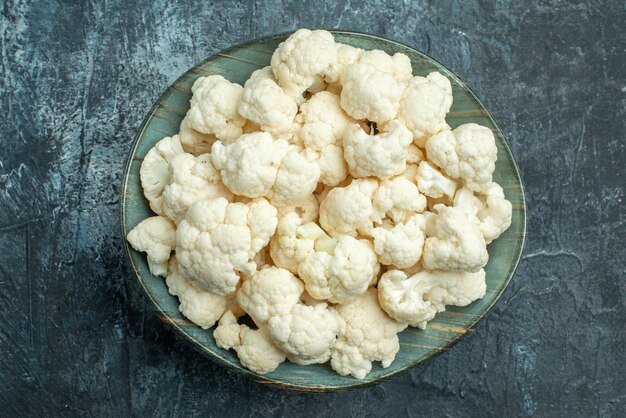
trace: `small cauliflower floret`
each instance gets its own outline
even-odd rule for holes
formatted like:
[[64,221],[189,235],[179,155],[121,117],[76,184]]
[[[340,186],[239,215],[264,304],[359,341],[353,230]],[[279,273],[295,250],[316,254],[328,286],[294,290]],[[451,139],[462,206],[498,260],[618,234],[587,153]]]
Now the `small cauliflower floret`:
[[198,201],[192,205],[177,230],[176,241],[176,252],[181,273],[201,289],[217,295],[227,295],[235,290],[239,281],[239,273],[250,275],[256,270],[256,264],[252,261],[255,256],[269,241],[275,230],[277,222],[277,210],[264,199],[256,199],[247,204],[239,203],[229,203],[224,197]]
[[278,208],[278,215],[279,219],[291,212],[295,212],[300,218],[303,223],[312,222],[316,221],[319,215],[319,205],[315,195],[311,194],[303,200],[297,204],[293,206],[283,206]]
[[376,191],[373,198],[374,209],[379,219],[387,218],[391,219],[394,223],[402,222],[415,213],[423,212],[426,206],[426,199],[419,191],[417,187],[414,183],[403,176],[399,176],[391,179],[383,181],[380,186]]
[[402,93],[402,87],[390,73],[380,71],[370,64],[351,64],[346,66],[341,75],[342,88],[340,103],[345,112],[355,119],[366,119],[381,124],[390,121],[396,117]]
[[366,233],[371,229],[375,215],[372,203],[372,198],[378,186],[378,181],[371,179],[355,179],[347,187],[337,187],[329,191],[320,204],[320,224],[330,235],[344,234],[356,236],[358,231]]
[[136,251],[146,252],[148,265],[151,274],[158,276],[160,275],[165,276],[170,255],[176,244],[176,227],[172,221],[162,216],[155,216],[143,220],[130,231],[127,236],[127,240]]
[[486,265],[489,256],[486,248],[486,244],[480,230],[480,221],[475,217],[467,214],[463,209],[452,207],[447,207],[440,204],[435,206],[436,215],[434,228],[435,235],[427,238],[425,241],[422,260],[425,268],[431,270],[439,269],[444,270],[456,270],[472,272],[476,272]]
[[407,161],[406,159],[407,165],[415,166],[415,167],[425,159],[422,150],[415,145],[416,144],[411,144],[408,148]]
[[421,271],[408,278],[405,272],[398,270],[392,270],[383,274],[378,284],[378,297],[381,307],[393,318],[400,322],[407,323],[411,326],[425,329],[427,322],[433,319],[438,312],[445,311],[445,305],[465,306],[485,295],[486,289],[485,273],[482,269],[475,273],[438,271]]
[[346,44],[336,43],[337,52],[337,58],[336,63],[332,66],[330,71],[327,74],[325,78],[328,83],[327,88],[328,91],[332,91],[336,94],[340,94],[342,87],[340,81],[339,83],[341,73],[346,66],[352,64],[357,63],[363,50]]
[[271,340],[266,329],[262,327],[256,330],[251,329],[243,324],[240,329],[240,345],[234,348],[242,365],[253,372],[260,374],[265,374],[274,371],[286,358],[285,353],[278,348]]
[[444,171],[449,177],[461,179],[469,189],[478,192],[483,190],[492,183],[492,174],[495,169],[495,164],[497,157],[497,150],[493,133],[489,128],[472,123],[462,125],[451,131],[444,131],[429,138],[426,142],[426,149],[427,157]]
[[190,118],[185,116],[180,125],[179,134],[181,145],[184,151],[195,156],[210,153],[211,147],[214,142],[218,140],[216,136],[212,134],[203,134],[192,128]]
[[170,294],[178,297],[180,303],[179,310],[185,317],[202,328],[207,329],[213,326],[226,310],[227,303],[226,298],[203,291],[199,289],[179,272],[177,260],[173,255],[169,262],[168,271],[166,282]]
[[337,58],[337,50],[333,36],[330,32],[323,30],[316,30],[300,29],[287,38],[274,52],[271,59],[271,66],[279,85],[293,98],[300,102],[304,101],[302,94],[305,90],[314,91],[322,90],[324,85],[323,80],[326,75],[331,75],[336,64]]
[[408,147],[412,142],[412,134],[398,121],[394,120],[384,125],[380,133],[375,135],[367,135],[358,124],[354,124],[351,128],[347,130],[343,138],[344,154],[351,175],[356,178],[373,176],[384,179],[400,174],[406,169],[406,161],[408,157]]
[[454,200],[454,206],[463,209],[469,214],[477,217],[480,222],[480,229],[486,243],[489,244],[507,230],[511,223],[512,219],[512,205],[505,197],[502,187],[493,181],[489,186],[486,187],[484,192],[477,197],[469,188],[465,187],[456,192]]
[[188,209],[194,202],[212,197],[224,197],[230,200],[234,195],[222,184],[219,172],[214,167],[211,162],[210,154],[204,154],[197,157],[186,153],[177,155],[169,163],[170,182],[165,187],[162,194],[163,204],[163,213],[177,224],[181,222]]
[[274,343],[281,349],[286,352],[290,361],[302,365],[324,363],[330,359],[331,349],[335,341],[339,326],[339,319],[337,314],[333,309],[329,309],[325,303],[321,303],[314,306],[309,306],[302,304],[296,304],[288,315],[271,317],[268,322],[268,332]]
[[373,229],[372,234],[374,241],[374,248],[382,264],[394,266],[401,269],[410,267],[418,262],[422,254],[425,237],[422,227],[423,221],[423,216],[417,214],[412,216],[404,223],[398,223],[391,228],[379,227]]
[[447,78],[438,72],[432,72],[426,77],[415,76],[411,79],[404,90],[399,104],[398,117],[413,134],[416,145],[423,148],[427,138],[445,129],[449,129],[446,123],[445,118],[451,107],[453,100],[451,84]]
[[350,303],[343,305],[338,305],[336,309],[342,321],[342,325],[339,332],[338,337],[333,347],[331,357],[331,368],[341,375],[351,375],[358,379],[363,379],[371,370],[373,361],[381,361],[384,368],[388,367],[393,361],[400,348],[397,334],[406,328],[406,324],[400,324],[388,316],[379,306],[377,292],[375,288],[370,288],[367,292],[359,296]]
[[213,333],[214,338],[217,346],[226,350],[232,349],[236,349],[241,345],[240,334],[241,327],[237,321],[237,317],[228,309],[219,320],[218,325]]
[[366,50],[368,51],[362,51],[357,62],[369,64],[375,67],[379,70],[390,74],[399,82],[408,82],[413,76],[413,72],[410,60],[406,54],[400,53],[396,53],[392,56],[381,50]]
[[241,288],[237,293],[237,299],[240,305],[258,325],[265,323],[273,316],[280,316],[288,314],[299,301],[300,296],[304,289],[303,283],[288,270],[276,267],[268,267],[257,272],[249,279],[243,282]]
[[294,100],[286,94],[277,84],[272,71],[271,67],[266,67],[252,73],[251,77],[246,81],[241,99],[238,109],[241,115],[251,121],[259,125],[262,130],[274,134],[280,134],[286,132],[292,127],[298,108]]
[[424,161],[419,164],[415,178],[419,190],[426,195],[433,198],[438,198],[445,195],[451,198],[453,197],[456,189],[456,183],[445,176],[429,163]]
[[321,183],[330,186],[336,186],[345,180],[348,175],[348,167],[344,158],[344,152],[342,146],[331,145],[322,149],[319,154],[318,165],[320,169],[320,179]]
[[171,174],[169,170],[169,162],[176,156],[184,153],[178,134],[171,137],[166,137],[157,142],[154,147],[150,149],[144,158],[140,170],[140,177],[144,195],[148,200],[152,211],[159,215],[163,215],[163,203],[162,194],[165,187],[170,181]]
[[346,303],[366,291],[369,286],[376,276],[380,267],[371,242],[367,240],[360,240],[346,235],[338,237],[335,244],[334,240],[318,241],[316,252],[306,257],[300,264],[298,268],[298,274],[305,283],[307,292],[315,298],[321,300],[327,300],[333,303]]
[[320,176],[320,169],[316,161],[316,154],[300,150],[297,146],[291,146],[282,159],[276,175],[275,180],[268,194],[271,203],[278,207],[283,206],[290,206],[297,205],[311,195],[315,189]]
[[218,141],[213,144],[211,158],[214,165],[220,172],[225,186],[235,194],[253,198],[267,195],[275,181],[280,162],[288,149],[288,143],[284,140],[274,140],[269,133],[260,132],[242,135],[235,143],[226,145]]

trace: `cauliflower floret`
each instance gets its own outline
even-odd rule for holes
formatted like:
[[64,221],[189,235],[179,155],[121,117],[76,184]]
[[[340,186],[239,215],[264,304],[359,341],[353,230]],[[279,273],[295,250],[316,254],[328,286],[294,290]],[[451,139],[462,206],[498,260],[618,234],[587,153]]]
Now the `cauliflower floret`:
[[336,244],[328,241],[323,241],[324,245],[320,245],[313,254],[306,257],[300,264],[298,268],[298,274],[305,283],[307,292],[316,299],[327,300],[333,303],[346,303],[366,291],[371,283],[375,279],[380,267],[371,242],[367,240],[359,240],[348,235],[337,236]]
[[391,228],[381,227],[377,227],[373,229],[372,234],[374,241],[374,248],[382,264],[394,266],[401,269],[410,267],[418,262],[422,254],[425,237],[422,227],[423,222],[423,216],[418,214],[410,216],[406,223],[398,223]]
[[179,134],[181,145],[184,151],[197,156],[204,154],[210,153],[211,147],[214,142],[218,140],[216,136],[212,134],[204,134],[199,132],[192,127],[191,124],[190,118],[184,117],[180,125]]
[[439,269],[444,270],[458,270],[472,272],[476,272],[486,265],[489,257],[484,239],[480,230],[480,222],[476,217],[468,215],[463,209],[452,207],[447,207],[440,204],[434,208],[437,213],[435,220],[435,227],[436,235],[426,238],[422,257],[424,268],[431,270]]
[[302,152],[298,147],[292,146],[284,156],[279,167],[273,184],[267,196],[275,206],[290,206],[297,205],[311,195],[315,189],[320,176],[320,169],[316,161],[316,157],[315,153]]
[[406,324],[400,324],[389,317],[379,306],[376,288],[371,288],[366,292],[355,299],[350,303],[343,305],[338,305],[336,309],[342,321],[342,325],[339,332],[338,337],[333,347],[331,357],[331,368],[341,375],[351,375],[358,379],[363,379],[371,370],[373,361],[381,361],[384,368],[388,367],[393,361],[400,348],[397,334],[406,328]]
[[303,200],[297,204],[293,206],[283,206],[278,208],[278,215],[279,219],[291,212],[295,212],[300,218],[303,223],[316,221],[319,215],[319,205],[315,195],[311,194]]
[[406,161],[408,157],[408,147],[412,142],[412,134],[398,121],[394,120],[384,125],[380,133],[375,135],[367,135],[358,124],[353,124],[343,137],[344,154],[351,175],[356,178],[374,176],[384,179],[400,174],[406,169]]
[[169,165],[170,181],[165,187],[162,194],[163,204],[163,213],[177,224],[181,222],[189,207],[196,201],[216,197],[224,197],[230,200],[234,195],[222,184],[219,172],[215,170],[209,154],[204,154],[197,157],[186,153],[178,155],[171,160]]
[[413,76],[413,72],[410,59],[406,54],[400,53],[396,53],[392,56],[381,50],[369,50],[361,52],[358,61],[360,63],[364,63],[369,64],[375,67],[379,70],[390,74],[399,82],[408,82]]
[[286,352],[290,361],[303,365],[319,363],[324,363],[330,359],[331,349],[335,341],[339,326],[339,319],[337,314],[333,309],[329,309],[325,303],[321,303],[314,306],[309,306],[298,303],[288,315],[271,317],[268,322],[268,332],[274,343],[281,349]]
[[342,88],[340,103],[345,112],[355,119],[365,119],[382,124],[395,118],[398,112],[402,91],[402,87],[391,74],[379,70],[369,64],[351,64],[346,66],[341,75]]
[[481,269],[476,273],[437,271],[421,271],[408,278],[405,272],[398,270],[392,270],[383,274],[378,284],[378,297],[381,307],[392,317],[398,321],[407,323],[412,326],[425,329],[426,323],[434,318],[437,312],[445,311],[445,305],[465,306],[485,295],[486,290],[485,271]]
[[425,160],[424,155],[421,149],[416,146],[415,144],[411,144],[408,148],[407,161],[406,159],[407,165],[414,166],[416,170],[417,169],[417,165],[423,161]]
[[275,181],[280,162],[288,149],[288,142],[284,140],[274,140],[269,133],[259,132],[243,135],[233,144],[225,145],[218,141],[213,144],[211,158],[214,165],[221,173],[224,184],[234,194],[253,198],[267,195]]
[[343,149],[342,147],[335,145],[331,145],[324,148],[320,151],[318,162],[321,174],[320,179],[321,183],[331,186],[336,186],[345,180],[348,175],[348,167],[344,158]]
[[426,195],[433,198],[439,198],[445,195],[451,198],[453,197],[457,186],[456,183],[445,176],[429,163],[424,161],[419,164],[415,178],[419,190]]
[[512,205],[505,197],[502,187],[493,181],[477,198],[468,187],[462,188],[456,192],[454,200],[454,206],[463,209],[469,214],[477,217],[480,222],[480,229],[486,243],[489,244],[507,230],[511,223],[512,219]]
[[329,191],[320,204],[320,224],[330,235],[344,234],[356,236],[358,231],[367,234],[371,229],[374,219],[375,214],[372,202],[372,198],[378,186],[378,181],[371,179],[358,179],[352,181],[347,187],[337,187]]
[[292,127],[298,108],[294,100],[286,94],[278,85],[270,67],[266,67],[252,73],[250,77],[245,83],[242,96],[238,109],[240,114],[249,120],[259,125],[262,130],[276,135],[288,131]]
[[237,317],[228,309],[219,320],[218,325],[213,333],[214,338],[217,346],[226,350],[232,349],[236,349],[241,345],[240,332],[241,327],[237,321]]
[[242,365],[250,370],[259,374],[265,374],[274,371],[286,358],[285,353],[278,348],[271,340],[266,329],[262,327],[256,330],[251,329],[243,324],[240,329],[240,345],[235,348],[239,359]]
[[273,316],[280,316],[288,314],[299,301],[300,296],[304,289],[303,283],[288,270],[276,267],[268,267],[257,272],[248,280],[244,281],[240,289],[237,293],[237,299],[240,305],[258,325],[265,323]]
[[239,281],[239,272],[251,275],[256,269],[256,265],[251,259],[268,243],[275,230],[277,222],[277,210],[264,199],[256,199],[247,204],[239,203],[229,203],[224,197],[199,201],[192,205],[177,230],[176,239],[176,250],[180,271],[197,286],[216,295],[225,295],[234,291]]
[[426,149],[427,157],[444,171],[449,177],[462,179],[464,183],[471,191],[482,191],[492,183],[492,174],[495,169],[495,164],[497,157],[497,150],[493,133],[489,128],[472,123],[462,125],[451,131],[444,131],[429,138],[426,142]]
[[226,310],[227,305],[226,298],[219,296],[200,290],[180,273],[178,268],[178,264],[175,256],[172,256],[169,262],[168,271],[166,282],[170,294],[178,297],[180,303],[179,310],[188,319],[202,328],[207,329],[213,326]]
[[165,275],[167,271],[167,266],[170,255],[176,244],[176,227],[172,221],[162,216],[155,216],[143,220],[128,233],[126,238],[133,248],[138,251],[147,253],[147,260],[150,273],[156,276]]
[[419,191],[417,187],[414,183],[403,176],[398,176],[388,180],[383,181],[380,186],[376,191],[373,198],[374,209],[379,219],[387,218],[391,219],[394,223],[403,222],[410,216],[416,213],[423,212],[426,207],[426,199]]

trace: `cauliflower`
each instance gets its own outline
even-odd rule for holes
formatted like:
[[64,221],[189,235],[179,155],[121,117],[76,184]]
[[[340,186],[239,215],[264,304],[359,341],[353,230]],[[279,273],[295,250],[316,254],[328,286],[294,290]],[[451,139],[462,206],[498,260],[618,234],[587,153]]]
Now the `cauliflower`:
[[429,163],[424,161],[419,164],[415,178],[419,190],[426,195],[433,198],[438,198],[445,195],[451,198],[453,197],[457,186],[456,183],[445,176],[441,173]]
[[391,179],[383,181],[380,186],[376,191],[373,198],[373,205],[377,219],[388,218],[395,223],[402,222],[415,213],[423,212],[426,206],[426,199],[419,191],[415,184],[403,176],[399,176]]
[[184,153],[178,134],[171,137],[166,137],[157,142],[148,152],[144,158],[140,170],[140,178],[144,194],[148,200],[152,211],[159,215],[163,215],[163,203],[162,194],[164,189],[170,180],[169,162],[176,156]]
[[216,136],[212,134],[204,134],[194,129],[191,124],[190,118],[186,117],[182,121],[179,130],[179,134],[181,145],[184,151],[197,156],[204,154],[210,153],[211,147],[214,142],[218,140]]
[[417,76],[409,80],[402,94],[397,114],[398,118],[413,134],[416,145],[423,148],[426,141],[430,136],[448,128],[445,118],[451,107],[453,99],[450,81],[444,76],[437,72],[432,72],[426,77]]
[[384,368],[388,367],[393,361],[400,348],[397,334],[406,328],[406,324],[400,324],[389,317],[379,306],[376,288],[372,288],[349,303],[344,305],[337,305],[336,310],[340,317],[342,324],[336,341],[332,349],[331,358],[331,368],[341,375],[351,375],[358,379],[363,379],[371,370],[373,361],[381,361]]
[[336,186],[345,180],[348,175],[348,168],[344,156],[342,147],[335,145],[331,145],[322,149],[319,154],[318,165],[320,169],[320,180],[323,184],[331,186]]
[[265,67],[252,73],[251,77],[245,83],[242,96],[238,109],[241,115],[251,121],[259,125],[262,130],[274,134],[280,134],[290,130],[293,124],[298,108],[296,102],[283,91],[277,84],[272,71],[271,67]]
[[187,153],[178,155],[171,160],[169,165],[170,181],[165,187],[162,194],[163,204],[163,213],[177,224],[181,222],[191,204],[200,200],[216,197],[224,197],[231,200],[234,195],[221,183],[220,174],[215,169],[211,162],[210,154],[204,154],[197,157]]
[[226,298],[203,291],[199,289],[182,275],[180,274],[176,257],[172,256],[169,262],[168,271],[166,282],[170,294],[178,297],[180,303],[179,310],[188,319],[202,328],[207,329],[213,326],[226,310],[227,306]]
[[304,222],[313,222],[317,220],[319,213],[319,205],[315,195],[311,194],[303,200],[297,204],[293,206],[282,206],[278,208],[278,215],[279,219],[291,212],[295,212],[300,218]]
[[372,65],[378,70],[391,74],[397,81],[401,83],[409,81],[413,76],[413,72],[410,59],[406,54],[400,53],[396,53],[392,56],[381,50],[367,50],[360,53],[358,60],[359,63]]
[[426,153],[429,159],[442,169],[449,177],[461,179],[468,188],[473,191],[482,191],[492,183],[492,174],[495,169],[495,164],[497,157],[497,150],[493,133],[489,128],[472,123],[462,125],[451,131],[444,131],[429,138],[426,142]]
[[488,254],[485,241],[481,233],[479,220],[474,216],[468,215],[463,209],[436,205],[435,210],[437,214],[435,221],[435,235],[425,239],[423,254],[423,264],[426,269],[457,270],[472,272],[476,272],[486,265],[488,258]]
[[237,354],[240,361],[243,366],[259,374],[265,374],[274,371],[286,358],[285,353],[278,348],[271,340],[266,329],[263,327],[256,330],[251,329],[243,324],[240,329],[240,344],[236,349]]
[[346,133],[343,138],[344,154],[351,175],[356,178],[373,176],[384,179],[400,174],[406,169],[406,161],[408,157],[408,147],[412,142],[412,134],[399,122],[395,120],[385,125],[378,135],[367,135],[358,124],[354,124]]
[[477,198],[470,189],[465,187],[457,191],[454,198],[454,206],[465,210],[469,214],[477,217],[480,222],[480,229],[486,244],[490,244],[494,240],[500,236],[510,226],[512,219],[512,206],[510,202],[505,199],[502,187],[493,182]]
[[282,159],[276,174],[275,180],[267,196],[275,206],[291,206],[299,204],[312,194],[316,187],[320,176],[320,169],[315,160],[315,154],[303,152],[293,145],[287,152]]
[[214,338],[217,346],[226,350],[238,348],[241,344],[240,333],[241,326],[237,323],[237,318],[233,312],[228,309],[219,320],[218,325],[213,333]]
[[411,216],[405,223],[398,223],[392,227],[388,228],[384,227],[377,227],[372,230],[372,235],[374,239],[374,249],[381,263],[387,265],[392,265],[400,269],[409,267],[417,263],[421,257],[425,238],[422,228],[423,220],[423,215],[416,214]]
[[408,278],[405,272],[398,270],[392,270],[383,274],[378,284],[378,297],[381,307],[392,317],[400,322],[407,323],[412,326],[425,329],[426,323],[434,318],[437,313],[445,310],[445,305],[465,306],[485,295],[486,290],[485,271],[481,269],[475,273],[463,272],[433,271],[421,271]]
[[197,286],[216,295],[225,295],[234,291],[239,281],[238,272],[250,275],[256,270],[256,264],[251,260],[269,241],[270,237],[274,234],[277,222],[277,210],[263,198],[256,199],[247,204],[239,203],[230,203],[223,197],[195,202],[189,209],[184,219],[179,225],[176,236],[176,249],[180,272]]
[[395,118],[398,112],[402,91],[402,87],[391,74],[380,71],[370,64],[351,64],[346,66],[341,75],[341,81],[343,85],[340,101],[341,106],[353,119],[365,119],[382,124]]
[[327,73],[325,78],[328,83],[327,90],[336,92],[334,94],[339,94],[342,88],[340,81],[339,83],[341,73],[346,66],[358,62],[363,50],[346,44],[336,43],[336,49],[337,59],[334,65],[331,66],[331,70]]
[[313,306],[304,305],[299,303],[294,306],[291,312],[286,315],[270,317],[267,329],[272,340],[281,350],[285,351],[290,361],[303,365],[319,363],[324,363],[330,359],[332,347],[339,329],[339,319],[337,314],[333,309],[329,309],[325,303],[320,303]]
[[376,278],[379,268],[377,257],[370,241],[357,239],[347,235],[337,236],[336,245],[328,245],[320,246],[314,253],[307,256],[298,267],[298,274],[305,284],[307,292],[316,299],[329,301],[333,303],[346,303],[363,293]]
[[375,215],[374,208],[372,204],[372,198],[378,186],[378,181],[371,179],[355,179],[347,187],[337,187],[329,191],[320,204],[320,224],[326,231],[332,235],[344,234],[356,236],[358,231],[366,233],[371,229]]
[[214,165],[220,172],[225,186],[234,194],[254,198],[267,195],[275,182],[278,169],[281,161],[288,149],[288,143],[284,140],[274,140],[269,133],[259,132],[258,133],[244,134],[233,144],[225,145],[219,141],[213,144],[211,158]]
[[170,255],[176,244],[176,226],[167,218],[160,216],[155,216],[143,220],[128,233],[126,238],[133,248],[138,251],[147,253],[147,260],[150,273],[156,276],[165,275],[167,271],[167,266]]

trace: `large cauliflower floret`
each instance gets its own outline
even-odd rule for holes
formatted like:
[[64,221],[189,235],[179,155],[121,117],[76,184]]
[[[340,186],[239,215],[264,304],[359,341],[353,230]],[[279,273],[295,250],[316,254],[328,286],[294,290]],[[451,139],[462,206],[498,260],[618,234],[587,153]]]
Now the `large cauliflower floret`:
[[320,224],[330,235],[344,234],[356,236],[358,231],[362,232],[367,234],[371,229],[375,215],[374,208],[372,204],[372,198],[378,186],[378,181],[371,179],[355,179],[347,187],[337,187],[329,191],[323,200],[320,205]]
[[426,238],[423,253],[423,264],[426,269],[433,270],[437,269],[446,270],[476,272],[486,265],[489,256],[486,248],[486,244],[480,230],[480,221],[474,216],[468,215],[463,209],[436,205],[434,209],[437,214],[435,221],[436,236]]
[[453,99],[451,84],[446,77],[437,72],[432,72],[426,77],[415,76],[411,79],[404,90],[399,104],[398,119],[404,123],[413,134],[415,143],[423,148],[427,138],[440,131],[448,128],[445,118],[451,107]]
[[129,232],[126,237],[128,241],[135,250],[147,253],[147,260],[150,273],[156,276],[164,276],[167,271],[167,266],[170,255],[176,244],[176,227],[172,221],[162,216],[153,216],[142,221]]
[[334,344],[340,325],[338,315],[333,309],[329,309],[325,303],[320,303],[313,306],[304,305],[299,303],[293,307],[292,311],[286,315],[269,318],[267,330],[274,343],[281,349],[286,352],[290,361],[303,365],[319,363],[324,363],[330,359],[331,349]]
[[419,191],[416,185],[411,181],[403,176],[398,176],[388,180],[383,181],[380,186],[376,191],[373,198],[374,209],[379,219],[388,218],[395,223],[406,221],[412,214],[423,212],[426,207],[426,199]]
[[178,297],[180,303],[179,307],[179,311],[192,322],[204,329],[208,329],[214,325],[226,310],[227,306],[227,301],[225,297],[217,296],[199,289],[191,282],[184,277],[179,271],[176,257],[172,256],[169,262],[168,271],[166,282],[170,294]]
[[162,194],[165,187],[170,181],[171,175],[169,168],[169,162],[176,156],[184,153],[178,134],[171,137],[166,137],[157,142],[148,152],[144,158],[140,170],[140,177],[144,195],[148,200],[151,208],[157,215],[163,215],[163,203]]
[[208,198],[221,197],[232,199],[233,195],[222,183],[219,172],[214,168],[209,154],[204,154],[197,157],[187,153],[177,155],[169,163],[170,182],[165,187],[162,194],[163,204],[163,213],[177,224],[181,222],[188,209],[194,202]]
[[277,222],[277,210],[264,199],[257,199],[247,204],[239,203],[229,203],[224,197],[198,201],[192,205],[177,230],[176,241],[176,250],[180,271],[198,287],[217,295],[225,295],[234,291],[239,281],[239,272],[251,275],[256,269],[256,264],[252,261],[254,257],[269,241],[275,230]]
[[469,214],[477,217],[480,222],[480,229],[486,243],[489,244],[507,230],[511,223],[512,219],[512,205],[505,197],[502,187],[493,181],[479,196],[475,196],[469,188],[465,187],[456,192],[454,200],[454,206],[461,208]]
[[372,230],[372,235],[374,239],[374,248],[379,258],[380,263],[387,265],[392,265],[400,269],[407,268],[416,264],[419,260],[422,254],[425,237],[422,227],[423,221],[423,215],[415,214],[410,217],[405,223],[398,223],[391,227],[377,227]]
[[349,64],[341,74],[341,80],[343,87],[340,100],[341,106],[353,119],[365,119],[382,124],[395,118],[398,112],[402,91],[402,87],[391,74],[381,71],[369,64]]
[[214,165],[220,172],[225,186],[235,194],[252,198],[264,196],[268,194],[276,179],[277,172],[281,161],[288,149],[288,142],[284,140],[274,140],[269,133],[260,132],[242,135],[237,141],[232,144],[225,145],[219,141],[213,144],[211,158]]
[[342,326],[332,350],[331,363],[333,370],[342,375],[351,375],[358,379],[363,379],[371,370],[373,361],[381,361],[384,368],[388,367],[393,361],[400,348],[397,334],[406,328],[406,324],[401,324],[395,321],[386,314],[379,305],[376,289],[370,288],[369,290],[355,299],[350,303],[343,305],[338,305],[336,309],[342,321]]
[[439,198],[445,195],[453,199],[457,184],[445,176],[429,163],[424,161],[419,164],[415,180],[420,191],[431,198]]
[[287,131],[292,127],[298,108],[296,102],[283,91],[277,84],[272,71],[271,67],[265,67],[252,73],[251,77],[245,83],[242,96],[238,109],[240,114],[244,117],[260,126],[261,130],[274,134],[280,134]]
[[462,125],[451,131],[444,131],[429,138],[426,142],[426,152],[429,159],[444,170],[447,175],[453,178],[463,179],[464,184],[472,191],[482,191],[492,183],[492,174],[495,169],[495,164],[497,157],[497,150],[493,133],[489,128],[472,123]]
[[291,206],[299,204],[312,194],[316,187],[320,176],[320,169],[316,161],[316,157],[315,153],[300,150],[297,146],[292,146],[287,152],[282,159],[276,175],[275,180],[267,196],[274,205],[279,206]]
[[476,273],[440,271],[421,271],[408,278],[405,272],[398,270],[392,270],[383,274],[378,284],[378,297],[381,307],[392,317],[397,320],[422,329],[426,328],[426,323],[434,318],[437,313],[445,310],[445,305],[465,306],[485,295],[486,290],[485,271],[481,269]]
[[367,51],[362,51],[359,56],[358,62],[369,64],[375,67],[380,71],[386,72],[390,74],[399,82],[408,82],[413,76],[413,72],[410,59],[406,54],[400,53],[396,53],[392,56],[381,50],[369,50]]
[[408,147],[412,142],[412,134],[399,121],[395,120],[385,125],[379,134],[374,135],[365,133],[358,124],[353,125],[345,134],[343,140],[345,158],[351,175],[356,178],[373,176],[384,179],[400,174],[406,169],[406,162],[408,155]]
[[371,242],[367,240],[359,240],[348,235],[337,236],[336,246],[325,246],[307,257],[300,264],[298,268],[298,274],[305,283],[307,292],[316,299],[329,301],[333,303],[346,303],[364,292],[375,279],[380,267]]
[[324,85],[323,80],[326,75],[330,75],[337,60],[337,50],[333,36],[329,31],[300,29],[287,38],[274,52],[271,59],[271,66],[278,83],[288,94],[299,102],[303,101],[302,93],[306,90],[315,91],[323,90]]

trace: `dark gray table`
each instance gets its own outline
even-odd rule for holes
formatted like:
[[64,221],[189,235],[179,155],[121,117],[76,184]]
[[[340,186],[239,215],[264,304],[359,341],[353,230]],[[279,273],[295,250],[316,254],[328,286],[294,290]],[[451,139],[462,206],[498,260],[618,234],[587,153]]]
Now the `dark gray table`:
[[[626,9],[623,1],[511,1],[426,2],[374,1],[257,2],[228,1],[175,4],[168,1],[10,1],[0,10],[0,135],[0,416],[156,416],[375,415],[400,416],[624,416],[626,412],[626,280],[625,169],[626,116]],[[126,152],[143,117],[162,91],[189,67],[206,56],[244,40],[304,26],[339,28],[366,31],[393,38],[429,53],[467,81],[491,109],[508,138],[519,163],[528,195],[529,225],[526,251],[516,276],[491,316],[460,344],[428,364],[383,384],[355,392],[325,395],[290,393],[253,383],[204,359],[160,321],[136,286],[122,255],[119,227],[119,191]]]

